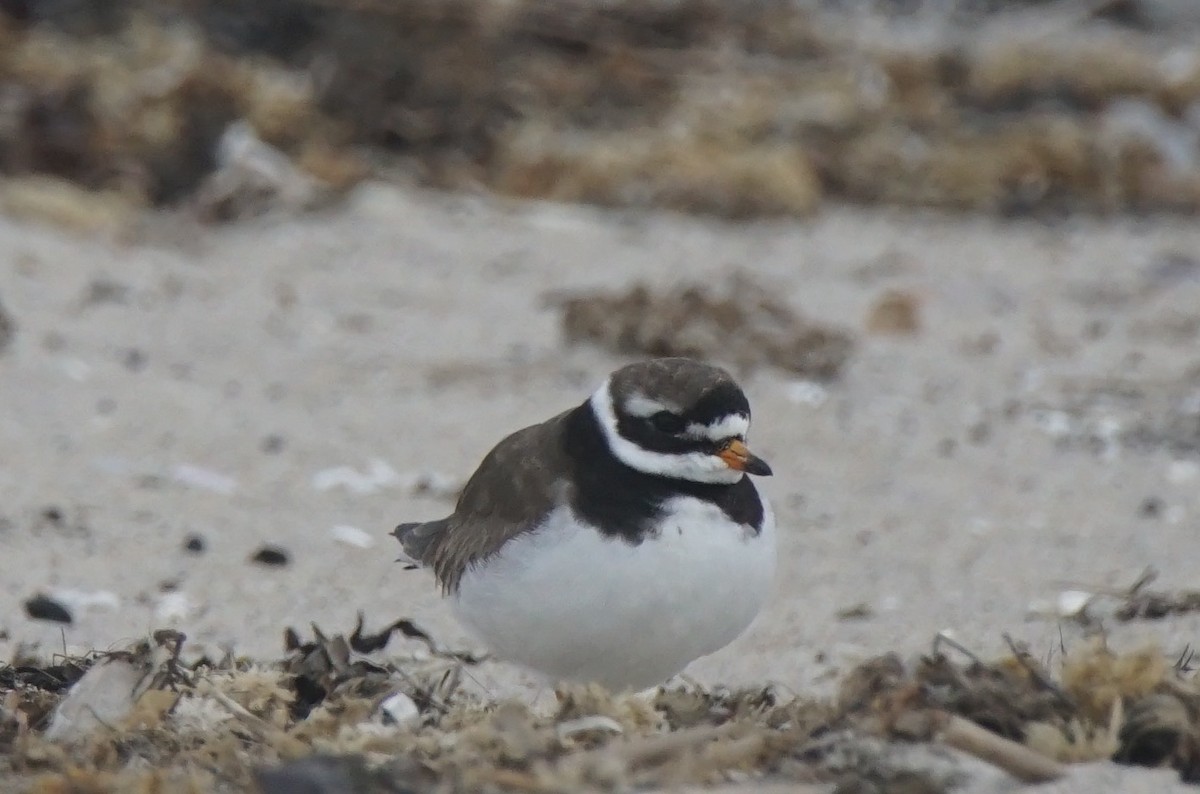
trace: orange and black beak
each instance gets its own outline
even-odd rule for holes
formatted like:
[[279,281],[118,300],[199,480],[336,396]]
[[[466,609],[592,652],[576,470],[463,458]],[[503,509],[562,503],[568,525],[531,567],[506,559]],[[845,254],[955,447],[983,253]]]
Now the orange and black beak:
[[766,462],[751,453],[743,441],[734,438],[726,444],[717,454],[731,469],[742,471],[753,475],[766,476],[772,475],[772,470]]

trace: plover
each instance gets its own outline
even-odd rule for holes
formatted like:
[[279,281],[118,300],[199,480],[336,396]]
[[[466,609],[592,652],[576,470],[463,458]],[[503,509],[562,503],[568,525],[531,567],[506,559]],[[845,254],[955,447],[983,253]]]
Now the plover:
[[751,413],[746,396],[727,371],[686,358],[663,358],[631,364],[613,372],[583,404],[508,436],[490,451],[465,486],[452,515],[435,521],[401,524],[394,532],[410,561],[431,568],[460,621],[503,659],[522,665],[554,681],[594,681],[613,689],[644,689],[666,681],[695,659],[725,647],[748,627],[768,597],[775,569],[775,522],[770,506],[745,474],[770,475],[772,469],[745,446]]

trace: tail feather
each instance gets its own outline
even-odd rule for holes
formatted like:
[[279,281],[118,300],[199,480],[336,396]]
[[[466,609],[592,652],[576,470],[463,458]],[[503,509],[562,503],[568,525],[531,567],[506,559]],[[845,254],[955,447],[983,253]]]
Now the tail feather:
[[400,543],[403,553],[399,561],[404,562],[411,567],[419,567],[428,564],[436,541],[448,525],[448,518],[427,522],[401,523],[392,533]]

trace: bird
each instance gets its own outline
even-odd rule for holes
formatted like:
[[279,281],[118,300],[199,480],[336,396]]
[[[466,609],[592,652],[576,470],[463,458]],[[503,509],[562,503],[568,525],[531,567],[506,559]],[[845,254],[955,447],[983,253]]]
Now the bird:
[[775,517],[769,502],[747,475],[770,476],[773,469],[746,446],[752,411],[745,393],[725,369],[691,358],[671,357],[634,361],[614,371],[582,403],[543,422],[513,432],[493,447],[464,485],[451,515],[437,520],[400,524],[393,532],[411,566],[430,569],[460,623],[496,656],[554,683],[597,683],[613,691],[643,691],[667,682],[694,660],[722,649],[747,630],[768,599],[776,569]]

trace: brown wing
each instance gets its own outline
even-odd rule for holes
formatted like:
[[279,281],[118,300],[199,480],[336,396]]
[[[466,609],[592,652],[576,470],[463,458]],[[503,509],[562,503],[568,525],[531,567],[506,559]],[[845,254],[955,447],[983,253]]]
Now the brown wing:
[[466,485],[451,516],[436,521],[400,525],[393,534],[399,539],[406,553],[415,560],[432,568],[444,591],[456,591],[462,573],[470,566],[494,552],[509,539],[534,528],[536,519],[565,499],[563,476],[569,463],[559,442],[570,410],[543,423],[520,430],[507,437],[491,450]]

